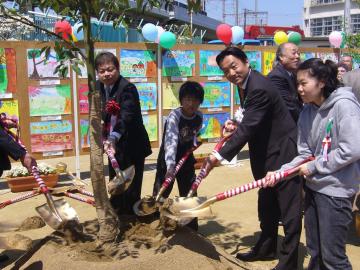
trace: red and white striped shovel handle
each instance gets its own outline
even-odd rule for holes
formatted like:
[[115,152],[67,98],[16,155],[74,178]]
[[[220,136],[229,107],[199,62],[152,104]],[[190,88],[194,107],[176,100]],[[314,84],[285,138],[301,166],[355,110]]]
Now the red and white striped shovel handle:
[[35,166],[33,166],[32,169],[32,174],[34,177],[37,183],[40,188],[41,192],[45,194],[49,194],[50,193],[48,188],[43,180],[40,176],[39,169]]
[[169,177],[165,179],[162,185],[162,189],[167,189],[168,187],[174,179],[176,175],[186,161],[190,155],[192,153],[198,148],[199,148],[202,143],[200,142],[199,142],[195,145],[185,153],[183,157],[179,160],[175,168],[174,175],[174,177]]
[[[216,197],[216,201],[220,201],[240,194],[248,191],[253,189],[263,187],[266,182],[268,178],[264,176],[264,178],[248,183],[239,187],[233,188],[221,193],[217,194]],[[300,166],[305,163],[314,159],[314,157],[308,157],[308,158],[300,162],[296,167],[283,171],[281,171],[275,172],[275,179],[276,183],[281,181],[294,174],[298,172]]]
[[0,209],[1,209],[7,206],[27,199],[41,194],[38,190],[34,190],[29,192],[28,192],[21,195],[5,201],[0,203]]
[[111,164],[114,169],[114,170],[119,169],[120,169],[119,165],[116,159],[115,158],[113,151],[112,151],[109,149],[107,149],[106,153],[108,157],[110,160]]

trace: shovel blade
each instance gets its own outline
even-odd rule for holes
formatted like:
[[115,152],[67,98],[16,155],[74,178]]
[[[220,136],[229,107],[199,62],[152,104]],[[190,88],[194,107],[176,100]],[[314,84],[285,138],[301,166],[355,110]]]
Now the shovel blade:
[[152,196],[145,196],[145,197],[136,202],[133,206],[133,210],[136,215],[139,216],[147,216],[152,214],[158,211],[159,209],[159,205],[160,203],[155,201],[155,198]]
[[114,178],[109,182],[108,187],[108,192],[112,195],[116,195],[120,194],[124,192],[128,189],[132,182],[135,175],[135,167],[136,166],[132,165],[131,166],[122,171]]
[[[57,199],[59,200],[54,200],[54,205],[56,209],[57,213],[56,213],[50,208],[48,204],[46,204],[36,207],[36,210],[43,219],[49,226],[55,230],[61,230],[66,223],[70,221],[74,221],[78,223],[79,223],[79,219],[75,210],[63,199]],[[57,214],[58,212],[59,216]]]

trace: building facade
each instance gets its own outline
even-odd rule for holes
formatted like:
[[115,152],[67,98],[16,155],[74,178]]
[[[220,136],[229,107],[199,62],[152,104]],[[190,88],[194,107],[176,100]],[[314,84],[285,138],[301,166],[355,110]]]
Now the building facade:
[[350,25],[350,33],[360,33],[360,6],[355,0],[350,0],[350,18],[344,18],[345,8],[345,0],[304,0],[303,21],[304,25],[304,32],[306,37],[316,37],[327,36],[333,31],[344,31],[344,22],[348,21]]

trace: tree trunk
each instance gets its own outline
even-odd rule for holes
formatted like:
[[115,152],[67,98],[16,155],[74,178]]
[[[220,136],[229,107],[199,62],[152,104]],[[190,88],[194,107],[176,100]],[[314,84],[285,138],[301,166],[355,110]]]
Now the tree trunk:
[[119,224],[117,216],[111,206],[107,193],[104,175],[103,153],[101,115],[101,106],[100,91],[95,89],[95,79],[96,81],[94,62],[94,43],[91,37],[91,26],[90,19],[91,1],[80,1],[82,8],[81,12],[82,14],[85,50],[87,57],[86,63],[88,75],[89,95],[89,104],[90,108],[89,113],[90,152],[90,162],[91,178],[94,194],[96,208],[100,229],[98,235],[98,240],[103,243],[114,241],[119,232]]

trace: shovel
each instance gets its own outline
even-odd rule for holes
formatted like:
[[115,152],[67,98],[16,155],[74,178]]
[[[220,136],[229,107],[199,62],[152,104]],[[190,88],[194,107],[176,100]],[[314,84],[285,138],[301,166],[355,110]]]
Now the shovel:
[[114,156],[114,153],[109,149],[105,151],[110,160],[112,166],[115,171],[116,175],[109,183],[108,186],[108,192],[112,195],[116,195],[120,194],[124,192],[128,189],[132,182],[135,174],[135,167],[136,166],[132,165],[124,170],[120,170],[119,164],[118,163]]
[[47,186],[41,178],[39,174],[39,170],[36,166],[32,166],[32,173],[40,188],[41,192],[45,195],[47,202],[48,203],[35,208],[36,210],[47,224],[51,227],[56,230],[62,230],[67,223],[71,221],[76,223],[80,223],[76,212],[65,200],[61,199],[54,201]]
[[[145,216],[150,215],[156,212],[159,208],[159,204],[162,198],[162,196],[165,191],[174,179],[174,177],[169,177],[164,180],[164,181],[158,193],[155,198],[152,196],[147,196],[136,202],[133,206],[134,213],[138,216]],[[174,176],[176,175],[190,155],[193,152],[203,143],[201,142],[197,142],[192,148],[187,151],[184,155],[178,162],[175,168]]]
[[[210,206],[215,203],[232,197],[256,188],[260,188],[264,186],[268,178],[264,176],[264,178],[254,181],[236,188],[234,188],[218,194],[208,199],[204,197],[181,198],[181,197],[174,199],[174,201],[170,203],[168,208],[164,209],[162,214],[170,218],[180,221],[185,218],[191,218],[200,217],[205,218],[213,216]],[[275,181],[278,182],[290,178],[294,177],[298,173],[300,165],[305,163],[314,159],[314,157],[309,157],[302,161],[294,168],[283,171],[279,171],[275,173]]]
[[57,173],[64,173],[69,176],[70,176],[73,181],[75,184],[76,185],[80,185],[82,186],[89,185],[80,179],[74,176],[71,172],[67,171],[67,164],[63,162],[60,162],[56,164],[56,169]]

